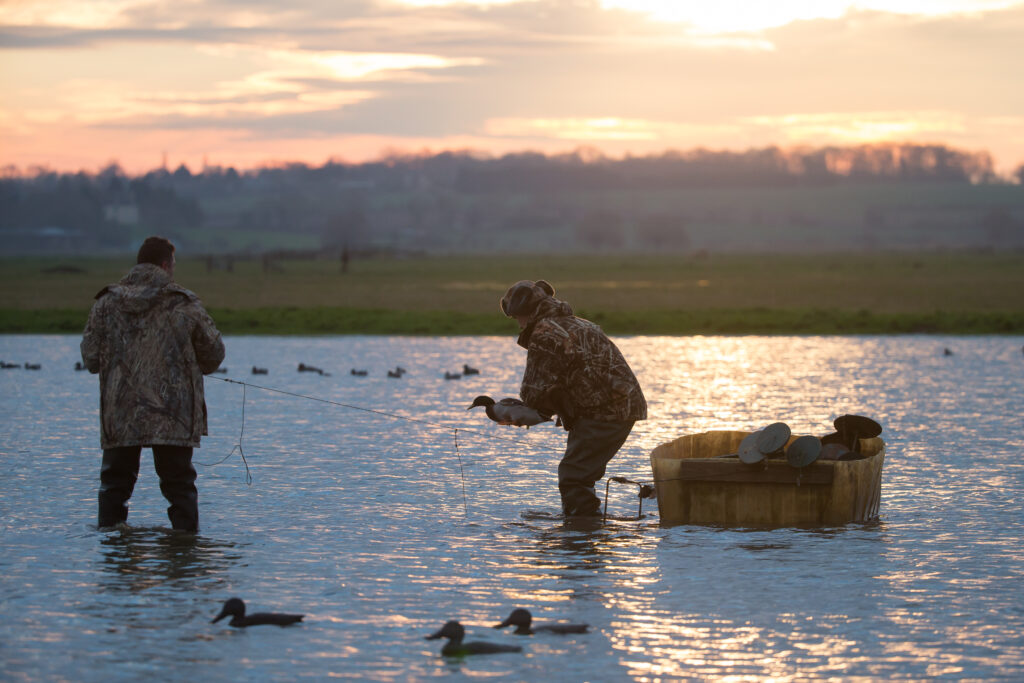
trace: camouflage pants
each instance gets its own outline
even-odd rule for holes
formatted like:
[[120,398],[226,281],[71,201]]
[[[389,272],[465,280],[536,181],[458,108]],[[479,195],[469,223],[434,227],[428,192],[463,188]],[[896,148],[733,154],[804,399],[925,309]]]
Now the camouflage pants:
[[594,490],[595,483],[604,476],[607,465],[624,443],[634,425],[634,421],[616,422],[602,422],[580,418],[575,420],[569,432],[565,454],[558,467],[559,489],[561,495],[563,511],[567,516],[576,515],[596,516],[600,514],[600,501]]
[[[198,494],[195,486],[196,472],[191,462],[193,451],[191,447],[155,445],[153,451],[155,468],[160,481],[161,492],[171,505],[166,511],[174,529],[192,531],[198,531]],[[132,495],[139,471],[142,446],[130,446],[104,450],[100,477],[98,527],[107,527],[126,521],[128,516],[128,501]]]

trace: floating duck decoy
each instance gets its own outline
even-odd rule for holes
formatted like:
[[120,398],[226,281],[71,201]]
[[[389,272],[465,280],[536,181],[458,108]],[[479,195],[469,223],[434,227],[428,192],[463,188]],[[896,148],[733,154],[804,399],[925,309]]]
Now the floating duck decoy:
[[396,370],[395,371],[389,370],[387,372],[387,376],[390,378],[401,378],[403,374],[403,373]]
[[459,656],[475,654],[490,654],[522,651],[521,647],[481,641],[474,641],[462,642],[465,635],[464,627],[457,621],[451,619],[438,631],[424,638],[428,640],[434,640],[442,638],[449,640],[441,649],[441,656]]
[[210,623],[215,623],[228,616],[233,617],[228,625],[237,628],[260,625],[276,625],[282,627],[290,625],[301,621],[305,615],[297,614],[269,613],[262,612],[246,615],[245,603],[239,598],[231,598],[226,600],[219,614]]
[[226,367],[218,367],[217,369],[213,371],[215,375],[216,374],[225,374],[229,371]]
[[367,370],[361,369],[358,370],[354,368],[350,369],[350,374],[354,376],[367,376],[368,372]]
[[316,373],[322,376],[330,376],[330,374],[323,371],[322,369],[302,363],[300,362],[298,366],[298,372],[307,372]]
[[463,370],[462,375],[475,375],[480,373],[479,369],[470,366],[466,364],[463,365]]
[[542,632],[561,634],[571,634],[586,633],[590,626],[586,624],[566,624],[556,623],[536,625],[532,623],[532,615],[527,609],[517,608],[502,622],[492,628],[499,629],[509,626],[515,626],[513,633],[520,635],[529,635]]
[[471,410],[475,407],[484,406],[487,416],[492,420],[503,425],[511,425],[528,427],[551,420],[550,416],[543,415],[536,410],[528,406],[519,399],[511,398],[504,398],[496,402],[490,396],[482,395],[476,397],[467,410]]
[[461,378],[461,374],[448,372],[446,370],[444,377],[445,380],[456,380]]
[[79,361],[75,363],[74,370],[77,371],[83,371],[87,369],[85,365],[81,362]]
[[41,369],[41,364],[24,363],[24,369],[29,370],[37,370]]
[[947,347],[944,350],[943,355],[945,356],[949,356],[954,355],[952,351]]
[[268,369],[254,366],[252,368],[252,375],[268,375]]
[[20,368],[21,366],[20,364],[10,363],[4,361],[0,361],[0,369],[7,369]]

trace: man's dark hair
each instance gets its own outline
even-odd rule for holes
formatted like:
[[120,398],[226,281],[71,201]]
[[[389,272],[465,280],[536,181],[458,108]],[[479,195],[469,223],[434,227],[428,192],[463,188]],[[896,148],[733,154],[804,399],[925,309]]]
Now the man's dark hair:
[[151,236],[146,239],[141,246],[138,252],[137,259],[137,264],[147,263],[159,266],[168,261],[173,257],[175,251],[175,247],[170,241],[165,238],[157,236]]

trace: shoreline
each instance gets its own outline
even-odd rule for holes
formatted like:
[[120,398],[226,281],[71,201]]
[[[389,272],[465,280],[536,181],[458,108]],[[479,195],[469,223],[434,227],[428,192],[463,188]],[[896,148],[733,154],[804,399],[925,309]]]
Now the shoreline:
[[[877,313],[865,310],[737,308],[736,309],[599,311],[578,310],[576,314],[600,325],[610,336],[646,335],[665,336],[722,335],[918,335],[922,334],[999,335],[1024,334],[1024,312],[935,311],[928,313]],[[308,335],[505,336],[516,336],[516,324],[497,313],[467,313],[455,311],[411,311],[333,307],[273,307],[233,309],[210,307],[209,311],[221,332],[230,335]],[[0,309],[0,334],[77,334],[83,332],[89,309]]]

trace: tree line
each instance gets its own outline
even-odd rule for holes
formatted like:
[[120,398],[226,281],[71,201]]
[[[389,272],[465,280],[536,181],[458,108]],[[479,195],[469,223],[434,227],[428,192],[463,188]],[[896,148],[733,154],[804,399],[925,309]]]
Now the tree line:
[[[23,173],[8,168],[0,179],[0,234],[25,236],[49,228],[80,235],[84,246],[121,248],[141,234],[176,234],[186,230],[284,232],[317,236],[323,246],[332,247],[368,240],[370,233],[386,232],[398,240],[440,232],[452,226],[495,231],[571,223],[610,248],[618,244],[624,212],[599,207],[581,214],[557,199],[569,195],[683,189],[819,187],[862,183],[948,183],[969,185],[1005,183],[995,175],[989,153],[963,151],[940,145],[880,144],[855,146],[785,149],[774,147],[736,152],[696,150],[612,159],[587,149],[557,156],[525,152],[493,157],[470,152],[446,152],[429,155],[394,155],[372,162],[353,164],[331,161],[317,167],[299,163],[240,171],[234,168],[211,167],[195,173],[183,165],[174,170],[158,169],[131,178],[115,163],[96,173],[59,173],[42,169]],[[654,246],[687,243],[671,213],[645,211],[634,221],[636,234]],[[493,199],[529,195],[527,204]],[[1016,171],[1016,180],[1024,183],[1024,165]]]

